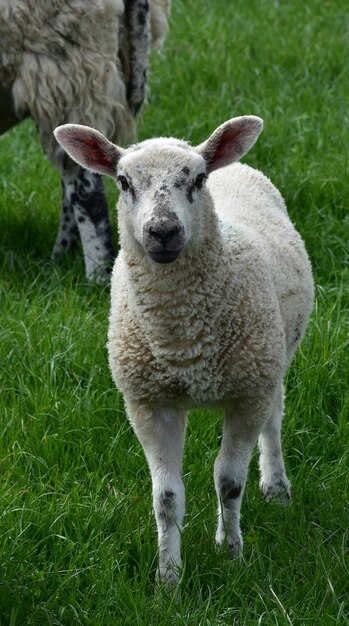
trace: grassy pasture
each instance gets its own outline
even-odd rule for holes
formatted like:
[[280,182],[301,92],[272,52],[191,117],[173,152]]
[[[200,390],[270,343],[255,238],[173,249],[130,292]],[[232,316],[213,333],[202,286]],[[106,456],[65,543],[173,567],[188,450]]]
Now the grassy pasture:
[[[156,554],[155,524],[151,511],[151,484],[142,451],[125,418],[122,399],[111,383],[105,348],[109,302],[108,289],[86,284],[81,256],[68,259],[59,267],[49,260],[57,229],[60,200],[59,178],[41,152],[34,125],[28,121],[0,138],[0,287],[1,291],[0,330],[0,626],[47,625],[92,625],[288,626],[349,625],[348,484],[349,336],[349,9],[333,0],[281,1],[174,0],[170,31],[162,57],[153,56],[148,103],[138,124],[140,139],[156,135],[175,135],[199,144],[219,123],[235,115],[256,114],[265,119],[265,131],[245,161],[267,173],[284,195],[292,218],[305,240],[313,265],[316,284],[316,303],[307,335],[288,375],[284,444],[285,458],[293,489],[293,504],[287,508],[263,502],[258,489],[257,455],[253,458],[242,510],[245,547],[244,564],[233,566],[213,545],[216,506],[212,475],[221,430],[221,416],[195,411],[189,422],[184,463],[187,503],[186,526],[183,535],[184,568],[180,606],[171,598],[161,599],[154,589]],[[110,208],[115,204],[116,192],[108,181]]]

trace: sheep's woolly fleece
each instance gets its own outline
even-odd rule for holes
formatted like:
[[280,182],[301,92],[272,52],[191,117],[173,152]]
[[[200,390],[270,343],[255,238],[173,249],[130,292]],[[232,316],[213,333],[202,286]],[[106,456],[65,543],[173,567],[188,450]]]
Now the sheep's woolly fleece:
[[[193,248],[186,247],[176,262],[160,267],[130,243],[125,233],[126,207],[119,200],[119,225],[122,249],[116,262],[112,280],[112,300],[109,337],[109,358],[114,380],[131,407],[133,402],[148,404],[162,402],[169,406],[185,407],[221,404],[230,398],[249,397],[255,402],[267,398],[286,370],[304,332],[312,305],[313,286],[310,266],[303,242],[290,221],[281,194],[263,174],[245,165],[235,164],[211,173],[207,185],[214,202],[215,210],[207,190],[198,218],[203,240]],[[161,181],[163,172],[176,171],[172,156],[160,147],[156,160],[162,164],[158,176]],[[144,149],[142,159],[143,175],[149,176]],[[154,157],[154,144],[149,141],[149,164]],[[182,163],[188,157],[183,153]]]
[[[120,45],[124,46],[125,29],[119,28],[125,8],[122,0],[19,0],[0,0],[0,82],[5,86],[11,87],[16,113],[20,117],[27,114],[31,115],[38,125],[42,144],[49,158],[59,167],[63,154],[51,133],[58,124],[69,122],[77,122],[95,126],[108,137],[119,142],[128,142],[133,138],[135,130],[133,116],[127,102],[127,68],[123,68],[119,59]],[[159,47],[167,32],[167,16],[169,9],[169,0],[152,0],[150,7],[153,45]]]

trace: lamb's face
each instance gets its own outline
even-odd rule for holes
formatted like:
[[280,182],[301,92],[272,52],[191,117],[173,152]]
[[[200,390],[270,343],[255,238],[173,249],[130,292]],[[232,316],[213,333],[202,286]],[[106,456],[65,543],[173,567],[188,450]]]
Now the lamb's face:
[[168,139],[157,139],[144,142],[128,150],[120,160],[117,169],[117,183],[120,190],[119,213],[119,224],[122,235],[127,237],[128,245],[137,245],[154,261],[160,263],[170,263],[176,260],[186,246],[193,245],[200,240],[204,226],[201,213],[208,193],[204,188],[206,177],[206,165],[204,159],[184,142]]
[[244,116],[229,120],[217,128],[206,141],[194,148],[185,142],[174,139],[152,139],[125,150],[113,144],[97,130],[85,126],[70,124],[59,126],[54,132],[59,143],[76,162],[94,172],[116,178],[121,192],[119,204],[119,216],[120,234],[123,245],[134,246],[157,263],[168,263],[176,260],[185,247],[197,245],[206,235],[208,219],[213,207],[209,194],[204,187],[206,175],[218,168],[223,167],[240,159],[252,147],[263,127],[262,119],[254,116]]

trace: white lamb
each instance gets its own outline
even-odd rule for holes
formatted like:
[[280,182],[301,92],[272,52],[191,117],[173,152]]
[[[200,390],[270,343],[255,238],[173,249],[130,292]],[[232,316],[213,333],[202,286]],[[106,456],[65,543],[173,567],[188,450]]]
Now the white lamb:
[[56,131],[56,138],[72,158],[89,169],[116,178],[121,193],[118,208],[121,249],[113,269],[109,342],[109,360],[115,383],[124,395],[128,416],[142,444],[152,474],[154,507],[158,532],[160,577],[169,585],[176,583],[181,566],[180,535],[184,513],[184,487],[180,476],[187,410],[196,407],[223,408],[225,412],[222,445],[213,471],[218,500],[218,524],[215,540],[219,546],[226,540],[232,557],[242,552],[242,540],[239,523],[241,502],[252,452],[259,437],[261,481],[262,492],[268,499],[275,496],[290,498],[290,488],[283,461],[280,435],[283,412],[283,378],[304,333],[313,302],[313,283],[310,263],[301,238],[291,223],[282,196],[263,174],[245,165],[231,163],[241,158],[253,145],[262,129],[262,120],[252,115],[233,119],[218,127],[208,140],[195,148],[183,141],[161,138],[148,140],[123,151],[94,130],[76,125],[61,126]]

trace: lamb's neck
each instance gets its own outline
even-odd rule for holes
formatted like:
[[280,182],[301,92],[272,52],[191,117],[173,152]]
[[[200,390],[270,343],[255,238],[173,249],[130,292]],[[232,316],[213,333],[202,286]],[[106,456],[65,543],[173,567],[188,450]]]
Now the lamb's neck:
[[194,250],[187,249],[175,262],[167,265],[157,264],[146,258],[140,263],[128,263],[130,293],[135,315],[139,318],[140,325],[150,341],[162,345],[168,349],[169,345],[188,349],[199,340],[206,326],[212,326],[220,312],[227,280],[227,273],[223,242],[218,226],[214,238],[210,230],[210,237]]

